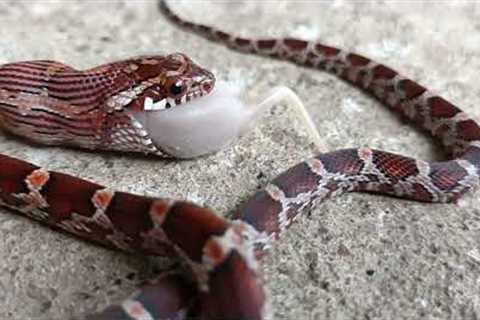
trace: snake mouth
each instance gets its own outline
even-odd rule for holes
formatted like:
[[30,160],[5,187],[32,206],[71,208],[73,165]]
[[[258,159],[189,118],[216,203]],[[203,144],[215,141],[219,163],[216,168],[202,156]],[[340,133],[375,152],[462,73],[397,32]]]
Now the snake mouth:
[[[190,94],[190,99],[188,95],[182,100],[192,99],[184,105],[159,112],[154,111],[138,112],[133,115],[138,123],[137,127],[141,127],[141,132],[148,136],[148,145],[154,147],[171,156],[179,158],[190,158],[215,152],[222,149],[240,136],[251,122],[255,110],[247,106],[244,101],[242,91],[237,87],[228,83],[219,83],[211,92],[203,93],[202,97],[195,98],[195,95],[200,96],[199,92]],[[155,101],[155,105],[160,104]]]
[[204,96],[204,93],[200,90],[195,90],[184,95],[180,98],[175,99],[170,97],[163,98],[159,100],[155,101],[150,97],[145,97],[143,107],[144,111],[161,111],[172,108],[172,107],[182,105],[196,98]]

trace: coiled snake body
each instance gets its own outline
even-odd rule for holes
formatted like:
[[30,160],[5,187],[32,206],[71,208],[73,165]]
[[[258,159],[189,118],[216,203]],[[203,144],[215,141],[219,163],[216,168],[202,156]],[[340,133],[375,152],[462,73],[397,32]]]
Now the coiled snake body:
[[[210,210],[187,202],[152,198],[114,191],[91,182],[60,173],[52,172],[1,154],[0,199],[2,205],[59,229],[65,230],[86,239],[124,250],[157,255],[179,256],[184,260],[192,276],[186,277],[174,272],[163,275],[156,282],[144,287],[120,305],[110,307],[98,314],[87,316],[92,319],[179,319],[191,316],[206,319],[262,319],[265,312],[265,295],[257,280],[256,260],[273,239],[286,229],[302,210],[333,196],[352,191],[367,191],[427,202],[451,202],[478,185],[480,164],[480,129],[476,122],[452,104],[389,68],[362,56],[317,43],[290,38],[253,40],[236,37],[214,28],[182,20],[161,1],[160,8],[171,21],[189,30],[238,50],[291,61],[301,65],[329,71],[371,94],[395,112],[400,114],[428,132],[442,144],[451,156],[451,161],[428,162],[369,148],[347,149],[318,155],[287,170],[251,198],[239,209],[233,222],[218,217]],[[0,119],[7,130],[42,143],[75,145],[82,147],[147,152],[166,155],[143,138],[142,128],[132,120],[132,113],[146,108],[146,99],[179,104],[211,90],[213,79],[210,73],[194,65],[187,57],[178,54],[173,56],[145,58],[98,67],[87,73],[95,78],[87,78],[66,66],[52,62],[35,62],[6,65],[0,68]],[[123,128],[119,135],[117,128]]]

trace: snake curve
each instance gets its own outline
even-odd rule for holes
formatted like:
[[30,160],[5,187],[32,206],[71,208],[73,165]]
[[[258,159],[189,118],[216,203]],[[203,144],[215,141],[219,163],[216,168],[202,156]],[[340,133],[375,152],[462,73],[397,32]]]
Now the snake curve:
[[[187,202],[145,197],[111,190],[100,185],[61,173],[51,172],[17,159],[0,154],[0,201],[3,206],[83,238],[115,248],[147,254],[180,256],[192,272],[189,278],[174,272],[163,275],[154,283],[146,286],[120,305],[111,307],[100,313],[86,317],[90,319],[181,319],[187,317],[197,317],[203,319],[263,319],[265,310],[265,295],[257,278],[256,259],[290,224],[302,210],[328,198],[352,191],[375,192],[424,202],[451,202],[478,185],[480,164],[480,128],[476,122],[452,104],[413,81],[400,75],[396,71],[362,56],[317,43],[290,38],[253,40],[237,37],[211,27],[183,20],[169,9],[163,0],[159,8],[174,23],[233,49],[291,61],[298,64],[331,72],[374,96],[395,112],[404,116],[439,140],[451,156],[449,161],[428,162],[369,148],[339,150],[318,155],[287,170],[252,197],[237,211],[235,222],[218,217],[210,210]],[[8,81],[10,90],[5,90],[5,83],[0,82],[0,105],[11,112],[24,106],[26,111],[45,114],[28,115],[26,119],[44,119],[51,113],[63,114],[61,107],[46,111],[33,110],[24,104],[11,105],[11,92],[20,85],[18,81]],[[86,144],[81,146],[97,149],[111,147],[109,140],[100,135],[102,144]],[[72,143],[71,132],[67,132],[67,139],[39,141],[45,143]],[[54,64],[53,70],[65,68],[53,62],[38,62],[45,65]],[[22,131],[21,125],[18,134],[35,139],[30,133]],[[101,76],[105,70],[104,66],[97,73]],[[10,119],[12,126],[20,122]],[[0,119],[5,122],[5,115],[1,113]],[[110,84],[117,85],[117,80],[111,80]],[[58,119],[57,126],[66,121]],[[110,91],[106,96],[115,96]]]
[[222,44],[234,50],[290,61],[299,65],[330,72],[349,83],[373,96],[394,112],[409,120],[438,140],[451,156],[451,160],[439,162],[428,162],[370,148],[348,149],[321,154],[287,170],[250,199],[236,215],[270,238],[282,232],[304,207],[312,205],[312,201],[320,202],[326,198],[350,191],[373,192],[425,202],[451,202],[479,184],[480,156],[480,127],[473,119],[449,102],[412,80],[405,77],[388,67],[365,57],[316,42],[311,42],[293,38],[253,40],[235,36],[218,29],[184,20],[177,15],[162,0],[158,3],[160,10],[170,21],[186,30],[197,34],[211,41]]

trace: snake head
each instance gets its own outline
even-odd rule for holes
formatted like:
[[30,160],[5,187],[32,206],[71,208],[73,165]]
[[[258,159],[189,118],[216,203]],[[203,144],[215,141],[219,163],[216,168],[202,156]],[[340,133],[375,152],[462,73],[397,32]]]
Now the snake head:
[[215,77],[211,72],[199,66],[188,57],[180,53],[174,53],[169,55],[160,57],[153,56],[139,58],[137,63],[132,64],[133,72],[140,87],[143,91],[139,96],[140,106],[143,111],[159,111],[183,104],[197,98],[205,95],[211,92],[215,83]]

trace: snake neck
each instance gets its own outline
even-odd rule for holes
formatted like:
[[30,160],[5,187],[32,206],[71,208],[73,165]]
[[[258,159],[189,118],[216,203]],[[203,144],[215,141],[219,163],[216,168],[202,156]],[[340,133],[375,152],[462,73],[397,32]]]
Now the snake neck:
[[148,83],[140,84],[128,73],[131,63],[124,61],[109,64],[83,71],[76,70],[59,62],[42,60],[7,64],[0,66],[0,127],[18,136],[26,138],[36,143],[50,145],[63,145],[91,149],[99,149],[121,151],[134,151],[166,155],[152,143],[147,133],[132,115],[133,110],[140,110],[143,106],[138,96],[148,87]]

